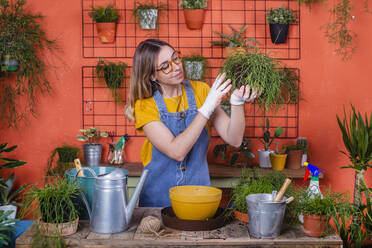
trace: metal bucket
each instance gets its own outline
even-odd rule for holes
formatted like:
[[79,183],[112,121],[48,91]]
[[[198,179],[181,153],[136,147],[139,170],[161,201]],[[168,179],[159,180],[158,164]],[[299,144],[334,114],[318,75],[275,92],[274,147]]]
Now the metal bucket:
[[285,212],[286,204],[286,197],[283,197],[281,201],[276,203],[273,202],[273,194],[252,194],[246,196],[247,205],[249,222],[249,231],[251,235],[257,238],[274,238],[280,235],[281,228]]
[[[78,177],[76,172],[76,168],[71,168],[73,169],[66,170],[65,175],[68,180],[74,180],[75,177],[77,177],[77,182],[81,187],[84,194],[88,202],[90,208],[92,209],[92,204],[93,200],[95,179],[94,175],[90,172],[86,170],[84,170],[84,177],[79,176]],[[98,176],[109,173],[118,168],[114,167],[96,166],[87,166],[83,168],[89,168],[94,171],[94,173]],[[80,207],[80,213],[79,215],[81,220],[89,220],[89,216],[88,211],[87,211],[82,199],[78,199],[78,200]],[[128,175],[128,171],[126,169],[122,169],[126,175]],[[127,189],[125,189],[126,193]]]

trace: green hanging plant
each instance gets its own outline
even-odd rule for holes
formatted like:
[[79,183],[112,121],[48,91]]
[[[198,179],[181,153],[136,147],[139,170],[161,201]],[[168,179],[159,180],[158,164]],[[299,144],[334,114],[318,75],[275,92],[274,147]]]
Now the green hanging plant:
[[115,62],[106,62],[102,60],[100,60],[96,66],[96,73],[98,78],[103,78],[108,88],[111,90],[113,98],[114,98],[115,102],[119,103],[123,101],[122,100],[120,94],[118,90],[122,85],[124,78],[124,70],[128,67],[126,66],[128,65],[123,62],[113,63]]
[[0,120],[6,123],[10,127],[16,127],[22,121],[28,121],[28,114],[36,115],[36,106],[38,93],[45,93],[51,91],[51,83],[47,78],[45,74],[46,68],[46,64],[42,56],[46,54],[46,51],[52,52],[56,51],[57,47],[54,40],[48,39],[40,23],[43,18],[40,14],[33,14],[25,9],[26,0],[0,0],[0,59],[3,60],[7,55],[19,62],[18,70],[14,72],[1,72],[0,77],[1,90],[0,97]]

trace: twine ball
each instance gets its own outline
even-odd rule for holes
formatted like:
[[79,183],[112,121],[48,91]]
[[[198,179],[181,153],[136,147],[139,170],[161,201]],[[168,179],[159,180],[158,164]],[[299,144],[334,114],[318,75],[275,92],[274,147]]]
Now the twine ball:
[[153,216],[148,216],[144,218],[143,218],[140,223],[140,229],[142,233],[158,233],[161,227],[161,223],[159,219]]

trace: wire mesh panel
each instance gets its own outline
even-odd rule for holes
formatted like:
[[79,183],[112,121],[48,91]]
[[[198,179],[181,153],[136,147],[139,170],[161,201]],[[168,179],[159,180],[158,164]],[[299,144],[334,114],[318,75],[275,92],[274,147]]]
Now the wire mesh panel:
[[[133,14],[133,10],[138,2],[145,2],[147,1],[125,0],[82,0],[82,50],[84,58],[129,58],[133,57],[134,51],[139,42],[150,37],[161,39],[166,41],[173,45],[176,49],[197,53],[207,58],[214,59],[222,58],[226,56],[225,50],[222,47],[212,46],[210,42],[220,39],[216,32],[227,34],[231,34],[230,26],[237,29],[247,25],[244,33],[247,38],[253,38],[258,42],[257,46],[263,51],[272,57],[284,60],[296,60],[301,58],[300,25],[299,21],[290,25],[288,38],[286,43],[282,44],[273,44],[271,41],[269,27],[266,21],[266,12],[272,7],[285,6],[294,10],[296,16],[300,21],[300,9],[297,1],[291,0],[208,0],[208,5],[202,30],[190,30],[186,27],[182,10],[178,5],[179,0],[154,0],[153,3],[163,6],[159,14],[159,19],[158,28],[152,31],[142,30],[136,22]],[[115,6],[119,11],[120,17],[118,21],[116,39],[114,43],[107,44],[103,44],[99,41],[93,20],[89,16],[92,7],[103,6],[108,4]]]

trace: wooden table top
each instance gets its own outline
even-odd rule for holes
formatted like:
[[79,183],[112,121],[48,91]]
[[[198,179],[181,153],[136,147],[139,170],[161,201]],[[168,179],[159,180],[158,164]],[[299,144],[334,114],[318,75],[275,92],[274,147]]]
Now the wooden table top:
[[[121,233],[111,234],[101,234],[90,232],[88,221],[80,221],[78,232],[70,236],[64,238],[69,247],[97,248],[118,247],[162,247],[166,246],[171,247],[197,246],[210,247],[245,247],[249,246],[260,247],[299,247],[303,248],[310,247],[342,247],[342,240],[336,235],[327,236],[322,238],[315,238],[304,236],[303,231],[301,227],[287,231],[277,238],[273,239],[258,239],[250,237],[247,224],[236,221],[230,223],[223,227],[209,231],[181,231],[168,228],[163,226],[164,231],[158,236],[154,234],[143,234],[138,227],[142,218],[150,215],[155,216],[161,220],[160,208],[136,208],[133,214],[131,222],[127,231]],[[30,248],[32,243],[33,227],[29,227],[16,241],[16,248]]]

